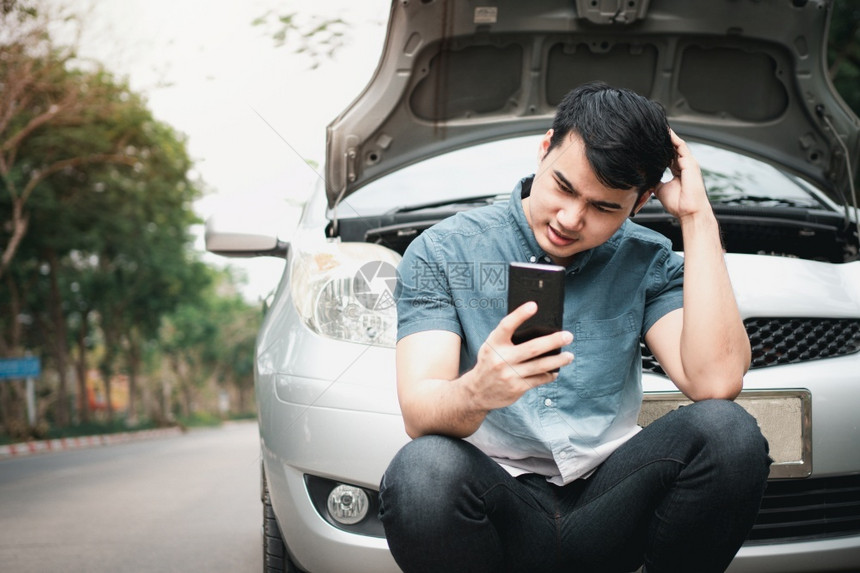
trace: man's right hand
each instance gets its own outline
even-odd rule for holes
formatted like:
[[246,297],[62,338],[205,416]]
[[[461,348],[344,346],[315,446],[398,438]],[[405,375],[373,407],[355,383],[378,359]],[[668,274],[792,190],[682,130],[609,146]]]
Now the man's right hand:
[[557,378],[556,370],[572,362],[574,356],[568,352],[541,356],[549,352],[561,348],[574,340],[571,332],[563,331],[543,336],[518,344],[513,344],[512,337],[517,328],[538,311],[535,302],[527,302],[506,315],[491,333],[479,350],[475,367],[463,377],[469,377],[469,386],[474,394],[474,407],[487,411],[507,406],[515,402],[529,389],[551,382]]
[[503,318],[478,351],[476,366],[459,377],[460,337],[449,331],[424,331],[404,337],[397,343],[397,375],[398,395],[407,432],[412,437],[428,434],[441,434],[465,438],[475,432],[489,411],[513,404],[529,389],[555,380],[557,375],[554,371],[572,362],[573,354],[566,352],[541,356],[572,342],[573,336],[568,332],[557,332],[515,345],[511,340],[515,330],[537,311],[537,304],[530,302],[522,305]]

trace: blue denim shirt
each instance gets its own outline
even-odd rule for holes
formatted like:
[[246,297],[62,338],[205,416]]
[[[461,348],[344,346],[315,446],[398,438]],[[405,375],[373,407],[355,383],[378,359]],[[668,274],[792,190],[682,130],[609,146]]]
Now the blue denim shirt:
[[[559,485],[590,474],[609,454],[639,431],[637,420],[642,399],[640,338],[665,314],[682,306],[683,261],[665,237],[627,220],[606,243],[577,255],[565,271],[564,328],[575,335],[571,344],[563,349],[574,353],[574,362],[560,370],[557,381],[529,390],[515,404],[489,412],[479,430],[467,439],[515,474],[529,472],[541,474]],[[461,336],[460,372],[466,372],[475,365],[478,349],[507,312],[507,266],[510,261],[549,262],[527,222],[520,199],[530,192],[532,176],[522,179],[512,193],[511,200],[457,214],[426,230],[409,246],[399,267],[398,339],[420,331],[445,329]]]

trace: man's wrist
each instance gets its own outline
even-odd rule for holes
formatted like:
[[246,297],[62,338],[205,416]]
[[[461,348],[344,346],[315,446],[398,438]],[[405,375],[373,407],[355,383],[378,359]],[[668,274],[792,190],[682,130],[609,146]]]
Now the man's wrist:
[[689,213],[679,217],[679,221],[683,230],[687,231],[694,230],[715,230],[719,227],[717,221],[712,209],[709,206],[693,213]]
[[475,378],[474,370],[469,370],[453,382],[459,386],[457,390],[460,394],[461,398],[460,403],[465,416],[472,417],[483,418],[488,412],[480,402],[479,395],[474,386]]

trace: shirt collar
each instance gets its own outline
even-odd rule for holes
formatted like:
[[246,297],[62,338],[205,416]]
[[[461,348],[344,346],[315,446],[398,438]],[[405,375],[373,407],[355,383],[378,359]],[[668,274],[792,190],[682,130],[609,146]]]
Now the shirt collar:
[[[533,231],[529,225],[522,206],[522,199],[530,195],[534,174],[521,179],[514,188],[510,200],[509,209],[515,223],[515,227],[521,243],[524,261],[539,263],[552,264],[551,258],[538,244]],[[566,268],[566,274],[574,274],[580,271],[592,257],[593,248],[576,254],[573,260]]]

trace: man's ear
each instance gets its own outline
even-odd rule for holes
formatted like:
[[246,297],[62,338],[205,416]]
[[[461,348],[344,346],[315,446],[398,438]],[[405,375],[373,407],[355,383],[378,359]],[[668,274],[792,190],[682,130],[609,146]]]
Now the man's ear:
[[630,214],[630,218],[631,217],[635,216],[636,212],[637,214],[645,204],[649,200],[653,193],[653,189],[649,189],[641,193],[640,194]]
[[553,129],[549,129],[544,135],[540,142],[539,146],[537,159],[539,164],[542,162],[548,152],[550,146],[553,133]]

